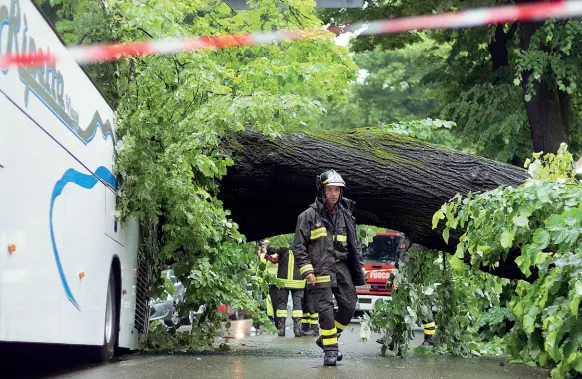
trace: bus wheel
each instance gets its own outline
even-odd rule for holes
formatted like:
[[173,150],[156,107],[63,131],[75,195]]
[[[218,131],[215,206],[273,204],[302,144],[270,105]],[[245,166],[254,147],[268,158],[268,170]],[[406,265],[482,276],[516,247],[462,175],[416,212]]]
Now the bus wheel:
[[102,362],[107,362],[114,356],[115,350],[115,345],[117,341],[117,335],[116,331],[118,330],[117,319],[117,305],[115,293],[116,293],[116,284],[113,271],[111,271],[108,284],[105,315],[104,332],[104,339],[103,344],[100,348],[100,355],[99,360]]

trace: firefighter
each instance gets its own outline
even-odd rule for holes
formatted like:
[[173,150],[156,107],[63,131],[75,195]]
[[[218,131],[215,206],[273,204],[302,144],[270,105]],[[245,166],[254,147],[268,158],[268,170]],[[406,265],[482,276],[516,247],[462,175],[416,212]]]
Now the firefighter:
[[[338,352],[338,338],[347,327],[354,313],[357,299],[355,286],[367,284],[363,269],[363,261],[359,242],[357,237],[355,220],[352,214],[355,203],[342,195],[346,184],[341,176],[333,170],[329,170],[317,176],[317,194],[315,202],[298,216],[293,247],[300,273],[306,279],[309,291],[313,298],[314,310],[319,316],[320,336],[316,342],[324,351],[324,366],[334,366],[342,357]],[[339,306],[334,318],[334,295]]]
[[278,273],[277,277],[283,282],[283,287],[278,289],[278,301],[276,315],[279,332],[278,336],[285,336],[285,325],[288,314],[287,307],[287,301],[290,292],[293,305],[292,316],[294,327],[294,333],[295,337],[299,337],[303,336],[301,329],[301,320],[303,315],[302,306],[302,301],[305,285],[305,281],[301,276],[295,262],[295,257],[293,251],[288,248],[281,248],[277,250],[278,260]]
[[304,291],[304,296],[302,300],[303,319],[302,320],[302,331],[304,336],[319,336],[319,326],[318,315],[315,311],[313,303],[313,298],[309,291],[310,290],[306,287]]
[[[269,249],[270,241],[266,239],[259,242],[259,249],[257,253],[259,260],[266,263],[265,271],[275,277],[278,275],[278,257],[276,251]],[[275,325],[275,310],[277,306],[277,294],[278,290],[275,284],[269,284],[269,296],[267,296],[266,300],[267,316]]]
[[[424,334],[424,340],[420,347],[434,347],[434,336],[436,332],[436,324],[431,310],[426,318],[422,320],[423,324]],[[415,264],[410,260],[409,254],[412,250],[420,248],[420,246],[413,244],[410,251],[408,248],[410,241],[406,237],[405,244],[405,249],[398,249],[398,254],[395,265],[395,268],[398,269],[400,260],[406,261],[406,264]],[[394,293],[394,288],[393,283],[395,275],[392,271],[387,279],[386,286],[387,289],[392,289],[392,293]],[[383,339],[378,339],[376,343],[384,344]]]

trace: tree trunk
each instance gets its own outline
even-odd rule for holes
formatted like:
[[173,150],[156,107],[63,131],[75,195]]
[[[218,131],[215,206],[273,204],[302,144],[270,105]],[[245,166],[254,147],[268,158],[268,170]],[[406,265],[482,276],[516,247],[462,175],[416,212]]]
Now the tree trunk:
[[[525,100],[526,95],[528,95],[527,84],[532,73],[531,71],[525,71],[522,76],[522,83],[524,102],[529,123],[534,152],[555,153],[562,142],[569,143],[569,137],[571,106],[571,100],[570,95],[558,89],[556,83],[543,79],[534,83],[533,87],[534,93],[529,101]],[[543,24],[537,23],[521,24],[520,39],[521,49],[526,50],[529,48],[532,37],[536,31]],[[543,49],[544,45],[539,47]]]
[[500,25],[496,26],[495,33],[495,38],[489,43],[488,48],[491,58],[492,66],[492,70],[496,71],[503,67],[507,67],[509,64],[509,54],[508,43],[513,37],[517,29],[517,24],[513,24],[507,33],[504,32],[504,25]]
[[[286,132],[281,138],[271,139],[261,134],[245,132],[227,140],[225,145],[231,149],[235,163],[221,183],[220,197],[226,208],[231,210],[233,219],[240,225],[240,230],[250,240],[294,232],[297,216],[314,201],[316,194],[316,175],[331,168],[339,172],[347,183],[345,196],[357,201],[355,214],[357,223],[396,229],[407,234],[413,242],[432,248],[450,252],[454,251],[459,235],[452,234],[448,246],[441,236],[442,229],[432,231],[432,217],[439,207],[458,193],[481,192],[503,185],[520,185],[526,177],[526,172],[519,168],[404,137],[382,132],[377,129],[361,128],[347,131],[303,132]],[[518,268],[512,266],[504,277],[520,277]]]

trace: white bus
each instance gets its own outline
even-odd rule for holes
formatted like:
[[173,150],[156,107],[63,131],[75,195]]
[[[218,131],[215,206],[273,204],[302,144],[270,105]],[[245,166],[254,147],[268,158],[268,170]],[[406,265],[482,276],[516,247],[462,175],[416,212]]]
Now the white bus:
[[[108,361],[113,355],[116,347],[132,349],[137,348],[139,335],[147,331],[147,299],[138,278],[137,256],[139,232],[137,221],[120,227],[114,218],[117,183],[112,171],[114,161],[115,127],[114,113],[84,71],[70,58],[55,64],[38,68],[16,67],[0,70],[0,341],[78,345],[90,345],[97,358]],[[31,0],[0,0],[0,54],[50,50],[59,54],[66,53],[64,44]]]

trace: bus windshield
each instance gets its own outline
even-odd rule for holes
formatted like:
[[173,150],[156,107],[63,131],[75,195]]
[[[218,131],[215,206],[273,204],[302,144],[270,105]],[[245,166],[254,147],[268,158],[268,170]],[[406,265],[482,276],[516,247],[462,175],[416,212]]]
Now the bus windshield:
[[397,256],[397,251],[399,247],[401,238],[400,236],[377,235],[368,246],[362,246],[362,250],[363,258],[365,263],[392,263],[396,262]]

